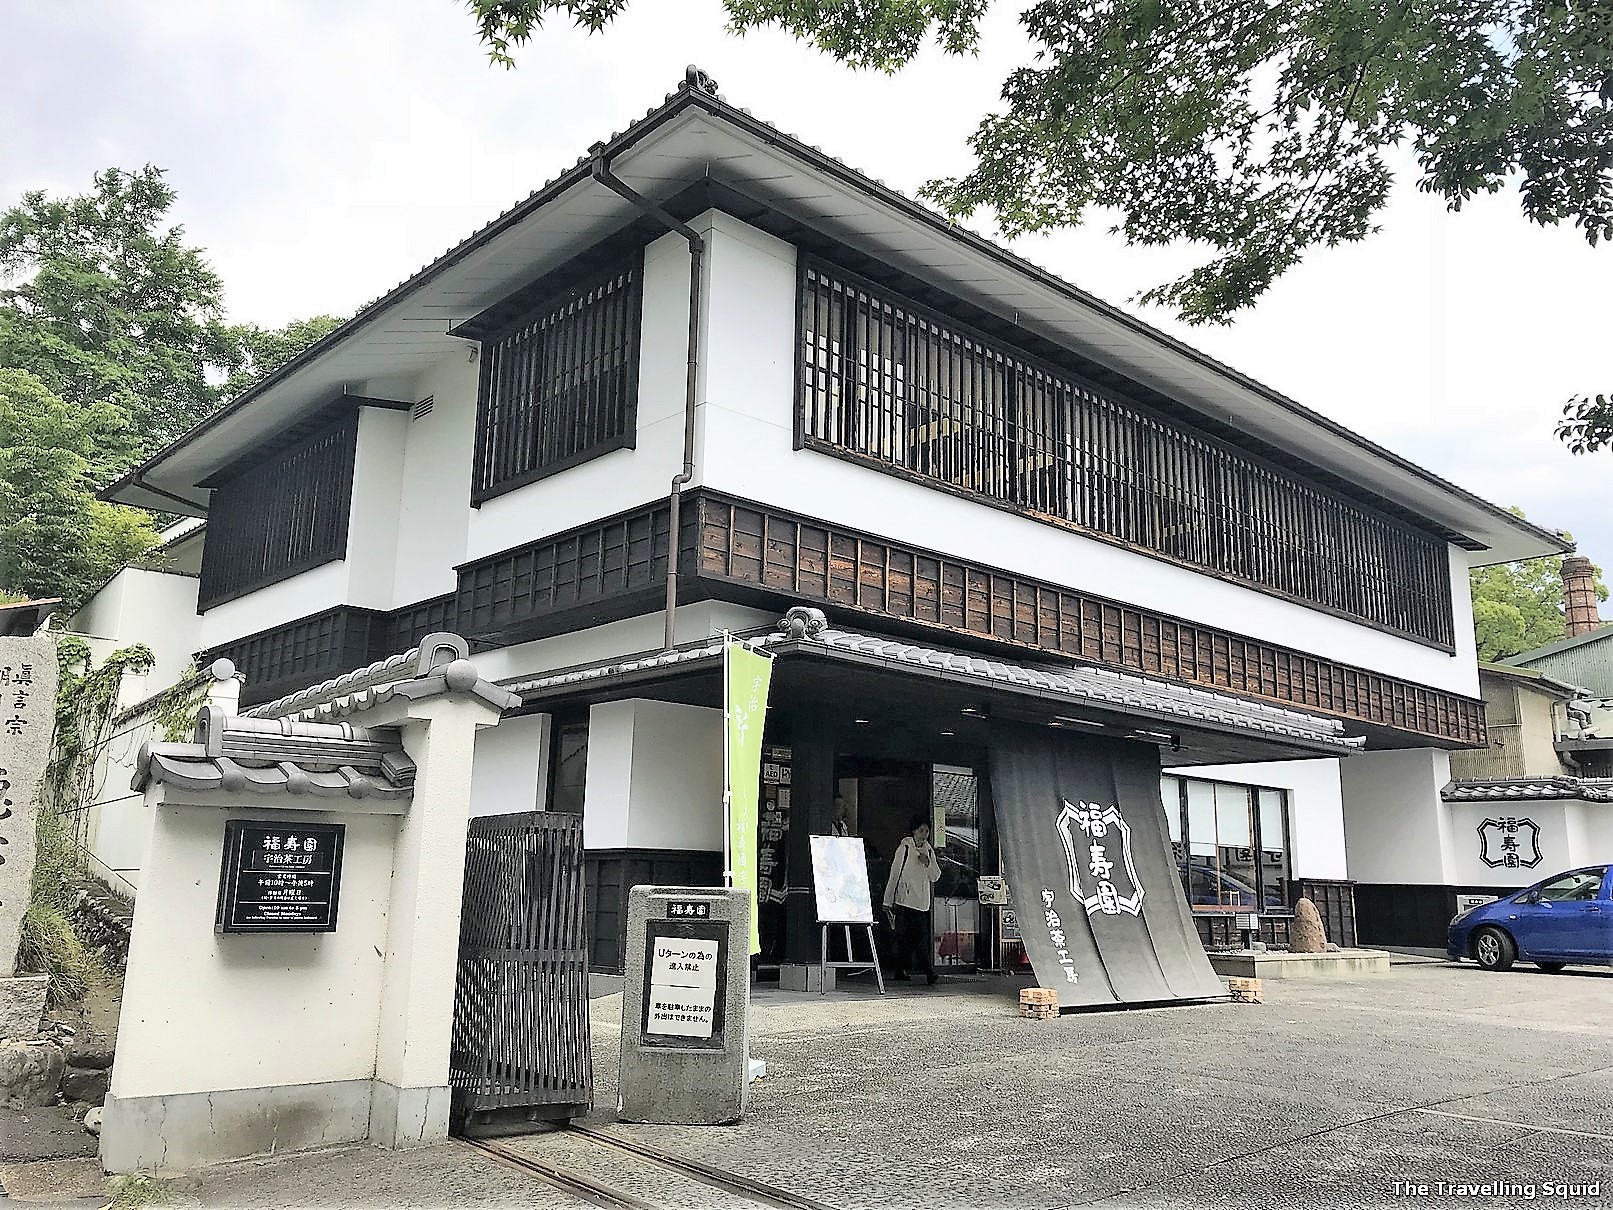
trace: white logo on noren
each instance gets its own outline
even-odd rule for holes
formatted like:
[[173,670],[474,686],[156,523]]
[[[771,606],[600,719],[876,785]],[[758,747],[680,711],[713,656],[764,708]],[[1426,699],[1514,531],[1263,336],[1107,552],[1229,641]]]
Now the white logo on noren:
[[1063,805],[1056,824],[1069,866],[1071,892],[1090,916],[1096,913],[1139,915],[1145,891],[1137,876],[1132,857],[1131,830],[1115,804],[1103,805],[1085,802],[1077,804],[1062,799]]

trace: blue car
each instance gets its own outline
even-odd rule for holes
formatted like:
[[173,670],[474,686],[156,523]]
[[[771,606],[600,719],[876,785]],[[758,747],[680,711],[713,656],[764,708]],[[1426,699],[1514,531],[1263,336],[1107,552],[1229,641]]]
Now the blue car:
[[1552,974],[1570,964],[1613,965],[1613,880],[1609,866],[1599,865],[1558,874],[1521,891],[1459,914],[1449,925],[1448,954],[1452,959],[1472,958],[1486,970],[1505,971],[1521,958]]

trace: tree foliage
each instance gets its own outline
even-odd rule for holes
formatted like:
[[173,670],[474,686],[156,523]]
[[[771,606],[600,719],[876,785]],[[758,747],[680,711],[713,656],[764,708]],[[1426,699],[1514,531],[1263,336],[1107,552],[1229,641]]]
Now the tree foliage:
[[243,325],[233,329],[238,345],[240,364],[224,383],[221,392],[223,399],[233,398],[283,365],[332,332],[345,321],[338,316],[322,315],[303,320],[294,320],[281,329],[266,329],[251,325]]
[[1613,446],[1613,395],[1599,394],[1593,397],[1576,396],[1564,407],[1563,416],[1556,428],[1556,436],[1575,454],[1584,454]]
[[238,336],[223,320],[223,284],[196,249],[185,245],[182,227],[165,225],[176,196],[159,169],[149,166],[133,174],[112,168],[96,175],[92,193],[59,199],[34,190],[0,217],[0,272],[13,284],[0,292],[0,366],[30,371],[63,399],[80,406],[112,405],[128,419],[135,441],[124,462],[159,447],[211,412],[221,399],[218,382],[242,363]]
[[[1478,659],[1491,662],[1534,649],[1565,637],[1566,629],[1560,558],[1546,557],[1470,570],[1470,585]],[[1599,598],[1606,601],[1609,592],[1598,568],[1596,586]],[[1522,518],[1521,509],[1510,510]]]
[[61,597],[67,610],[75,608],[108,574],[146,554],[159,540],[148,513],[96,500],[93,491],[132,444],[126,417],[111,403],[72,406],[47,389],[44,383],[27,371],[0,368],[0,588],[30,597]]
[[[1212,253],[1206,264],[1141,296],[1174,307],[1189,322],[1223,321],[1255,301],[1311,248],[1360,241],[1372,232],[1393,183],[1388,154],[1403,146],[1416,158],[1418,187],[1454,208],[1517,181],[1524,215],[1539,224],[1574,223],[1593,245],[1613,232],[1613,9],[1595,0],[1037,0],[1020,17],[1035,47],[1033,62],[1013,72],[1003,86],[1003,110],[985,116],[970,140],[976,163],[965,176],[930,183],[923,192],[956,218],[989,209],[1008,236],[1077,224],[1096,206],[1119,211],[1115,231],[1139,246],[1194,240]],[[893,71],[908,62],[932,36],[950,54],[973,52],[986,0],[724,0],[733,30],[778,26],[855,67]],[[493,59],[507,64],[552,11],[598,31],[625,8],[627,0],[468,0]]]
[[93,493],[335,328],[341,320],[324,315],[273,329],[225,321],[222,282],[168,216],[176,197],[160,170],[149,165],[135,173],[112,168],[96,175],[90,192],[60,199],[35,190],[0,215],[0,589],[62,598],[70,610],[119,566],[146,553],[158,540],[148,513],[97,502]]

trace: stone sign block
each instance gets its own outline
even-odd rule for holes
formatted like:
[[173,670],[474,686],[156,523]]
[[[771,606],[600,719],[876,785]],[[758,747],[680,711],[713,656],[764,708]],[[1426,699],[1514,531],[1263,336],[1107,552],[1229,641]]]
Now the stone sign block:
[[28,637],[0,636],[0,980],[14,974],[23,915],[26,911],[35,856],[37,798],[44,769],[50,754],[58,677],[54,636],[46,633]]

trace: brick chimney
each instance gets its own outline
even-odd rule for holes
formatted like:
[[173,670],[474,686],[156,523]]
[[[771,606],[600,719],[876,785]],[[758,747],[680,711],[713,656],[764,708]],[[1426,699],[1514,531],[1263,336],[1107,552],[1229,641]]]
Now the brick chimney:
[[1563,586],[1567,635],[1573,637],[1587,633],[1601,626],[1595,589],[1595,569],[1590,560],[1583,556],[1574,555],[1565,558],[1561,566],[1561,575]]

